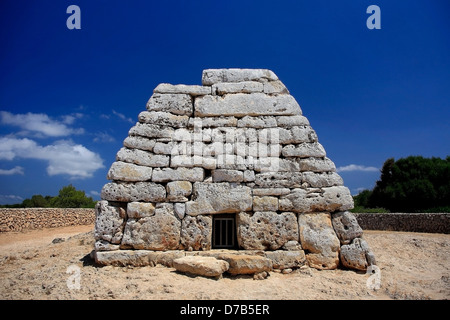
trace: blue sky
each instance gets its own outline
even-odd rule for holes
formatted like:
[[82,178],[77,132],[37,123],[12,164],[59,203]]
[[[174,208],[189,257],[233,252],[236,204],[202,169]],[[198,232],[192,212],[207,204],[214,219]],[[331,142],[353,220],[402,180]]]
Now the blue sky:
[[[379,177],[379,171],[387,157],[399,158],[414,155],[445,157],[450,154],[450,4],[449,0],[387,1],[374,0],[314,1],[232,1],[98,1],[77,0],[67,1],[41,0],[27,1],[1,0],[0,9],[0,203],[17,203],[35,194],[56,195],[61,187],[70,183],[96,199],[106,181],[106,174],[130,128],[135,122],[158,83],[201,84],[201,71],[207,68],[267,68],[275,72],[299,103],[326,150],[353,194],[362,188],[372,188]],[[81,8],[81,30],[68,30],[66,8],[73,3]],[[373,3],[381,8],[381,30],[368,30],[366,8]]]

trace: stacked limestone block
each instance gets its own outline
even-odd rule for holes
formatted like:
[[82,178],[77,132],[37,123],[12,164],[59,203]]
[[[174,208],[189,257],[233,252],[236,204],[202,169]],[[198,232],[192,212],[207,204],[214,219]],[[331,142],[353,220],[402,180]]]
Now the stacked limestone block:
[[144,111],[139,114],[139,122],[132,127],[106,177],[112,181],[103,187],[100,201],[97,206],[97,218],[95,232],[97,253],[101,252],[104,260],[108,254],[126,254],[135,250],[166,251],[170,250],[205,251],[212,249],[212,221],[215,214],[230,214],[235,216],[238,246],[240,250],[289,251],[292,247],[305,252],[308,265],[320,269],[334,269],[341,262],[344,266],[363,270],[375,262],[366,242],[361,238],[362,231],[353,215],[346,211],[354,207],[352,197],[318,139],[307,118],[303,116],[301,108],[284,85],[272,71],[257,69],[211,69],[203,71],[202,86],[161,84],[156,87]]

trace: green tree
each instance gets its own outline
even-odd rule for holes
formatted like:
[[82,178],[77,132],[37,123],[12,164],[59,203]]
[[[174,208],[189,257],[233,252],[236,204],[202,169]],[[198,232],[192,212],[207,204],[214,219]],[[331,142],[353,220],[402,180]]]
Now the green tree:
[[78,190],[71,184],[64,187],[59,190],[59,195],[51,199],[51,207],[68,208],[95,208],[95,202],[91,197],[87,197],[84,191]]
[[381,171],[381,176],[368,200],[368,206],[373,207],[381,207],[389,209],[391,211],[401,211],[408,212],[423,211],[430,208],[445,207],[450,206],[450,156],[444,160],[440,158],[425,158],[421,156],[411,156],[406,158],[402,158],[396,161],[392,158],[386,160]]

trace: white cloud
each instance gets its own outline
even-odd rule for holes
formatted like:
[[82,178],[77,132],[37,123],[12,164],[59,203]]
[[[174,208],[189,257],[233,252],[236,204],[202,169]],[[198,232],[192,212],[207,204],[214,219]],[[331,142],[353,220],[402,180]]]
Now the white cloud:
[[24,170],[23,167],[17,166],[11,169],[6,170],[4,169],[0,169],[0,175],[13,175],[18,174],[22,175],[24,174]]
[[36,159],[48,161],[47,172],[50,176],[61,174],[66,174],[74,178],[86,178],[91,177],[96,170],[104,167],[103,160],[98,154],[91,151],[79,144],[75,144],[71,141],[63,140],[51,145],[43,146],[38,145],[35,141],[25,138],[20,139],[7,137],[0,137],[0,159],[11,160],[18,158]]
[[63,116],[61,121],[50,118],[48,115],[40,113],[13,114],[6,111],[0,111],[1,124],[16,126],[22,129],[21,135],[30,135],[30,133],[37,133],[37,136],[60,137],[67,136],[73,134],[84,134],[84,128],[71,128],[67,125],[73,124],[75,120],[81,118],[82,114],[78,113],[70,115]]
[[102,142],[105,143],[114,142],[115,140],[116,139],[112,136],[104,132],[99,132],[95,134],[95,139],[94,137],[93,141],[98,143]]
[[0,204],[13,204],[20,203],[25,199],[20,196],[16,195],[0,195]]
[[350,164],[350,165],[338,167],[336,170],[338,172],[351,172],[355,171],[370,172],[378,172],[379,170],[378,168],[374,167],[367,166],[361,165]]
[[95,197],[100,197],[101,195],[101,193],[97,191],[93,190],[89,192],[91,193],[90,194]]
[[116,110],[112,110],[112,113],[121,119],[130,123],[132,124],[136,123],[131,118],[127,118],[125,115],[115,111]]

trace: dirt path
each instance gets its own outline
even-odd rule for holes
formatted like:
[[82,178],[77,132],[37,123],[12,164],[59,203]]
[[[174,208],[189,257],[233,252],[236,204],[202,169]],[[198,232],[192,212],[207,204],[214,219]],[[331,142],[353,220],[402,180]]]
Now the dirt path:
[[[137,268],[123,267],[96,267],[88,256],[93,246],[93,226],[86,226],[59,228],[17,233],[0,234],[0,299],[200,299],[229,300],[244,299],[423,299],[450,299],[450,235],[400,232],[365,231],[364,237],[372,248],[377,258],[381,287],[376,291],[366,284],[375,278],[368,274],[340,269],[329,271],[320,271],[309,268],[301,268],[289,274],[282,274],[274,272],[265,280],[259,281],[247,276],[226,276],[222,279],[216,280],[200,277],[193,277],[178,273],[174,269],[161,266]],[[52,243],[54,238],[63,238],[64,242]],[[75,286],[77,274],[79,281],[79,287]]]

